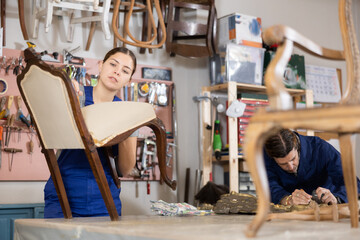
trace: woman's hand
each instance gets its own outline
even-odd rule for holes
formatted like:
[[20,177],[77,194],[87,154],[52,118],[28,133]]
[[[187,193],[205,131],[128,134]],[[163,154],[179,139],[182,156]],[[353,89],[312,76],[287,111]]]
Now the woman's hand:
[[309,204],[312,197],[311,195],[307,194],[304,190],[300,189],[301,190],[297,189],[292,193],[292,205],[304,205]]
[[329,190],[325,188],[319,187],[316,189],[316,193],[319,199],[322,203],[331,204],[337,204],[337,200],[333,194],[332,194],[330,190]]
[[78,96],[82,96],[83,94],[84,93],[80,90],[79,83],[75,80],[74,79],[70,81],[72,81],[72,84],[76,93]]

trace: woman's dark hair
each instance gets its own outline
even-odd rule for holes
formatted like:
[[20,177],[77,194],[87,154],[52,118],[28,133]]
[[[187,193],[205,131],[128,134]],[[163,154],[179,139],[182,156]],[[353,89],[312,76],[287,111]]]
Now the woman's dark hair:
[[124,47],[118,47],[111,49],[105,56],[103,60],[103,62],[104,62],[113,55],[119,52],[128,55],[132,58],[133,62],[133,70],[131,76],[133,75],[136,69],[137,62],[135,54],[130,50]]
[[272,158],[282,158],[288,155],[290,151],[291,151],[295,148],[299,153],[300,151],[300,142],[298,137],[294,132],[289,129],[281,129],[278,133],[268,138],[265,143],[265,150],[268,155]]

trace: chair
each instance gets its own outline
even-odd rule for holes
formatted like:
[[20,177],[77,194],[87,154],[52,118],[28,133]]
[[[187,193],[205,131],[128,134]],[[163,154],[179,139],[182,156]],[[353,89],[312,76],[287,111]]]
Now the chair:
[[[143,3],[135,2],[133,8],[133,13],[138,13],[142,12],[143,14],[143,19],[142,36],[142,40],[146,39],[144,35],[145,35],[144,31],[147,27],[148,23],[147,19],[148,17],[146,6],[146,0],[143,0],[144,4]],[[129,11],[129,7],[131,6],[131,2],[127,1],[121,1],[119,6],[124,8],[120,9],[119,8],[119,12],[123,12],[124,14],[124,22],[125,22],[127,15]],[[90,28],[89,34],[85,50],[88,51],[90,47],[92,40],[94,32],[95,32],[96,22],[92,22]],[[113,47],[117,47],[117,39],[115,35],[114,37],[114,43]],[[123,35],[125,39],[127,35],[125,28],[123,28]],[[120,28],[119,27],[119,21],[117,21],[116,24],[116,29]],[[113,12],[113,7],[110,7],[110,12]],[[97,13],[93,13],[94,16]],[[146,33],[147,35],[147,30]]]
[[[166,34],[163,34],[162,39],[156,44],[152,44],[157,37],[158,30],[155,23],[155,19],[153,15],[153,2],[155,7],[161,31],[161,32],[165,33],[166,29],[160,5],[160,0],[146,0],[146,11],[148,15],[148,21],[151,22],[147,24],[149,29],[148,32],[148,39],[142,41],[135,38],[132,34],[129,27],[130,18],[134,11],[135,0],[129,0],[130,6],[128,7],[123,27],[123,37],[119,32],[118,28],[119,12],[120,4],[122,4],[121,0],[114,0],[114,6],[112,22],[112,29],[114,33],[114,36],[125,44],[127,44],[138,47],[143,48],[147,48],[152,49],[161,47],[165,42],[166,38]],[[127,35],[131,40],[131,41],[127,39]]]
[[[111,35],[108,22],[109,16],[109,11],[111,3],[111,0],[103,0],[102,5],[99,5],[99,0],[55,0],[41,0],[40,3],[36,0],[33,0],[34,8],[32,17],[33,25],[33,38],[37,38],[38,34],[39,22],[42,17],[45,17],[45,32],[49,31],[50,24],[51,24],[53,15],[60,16],[69,16],[69,24],[67,37],[67,41],[72,42],[74,36],[75,24],[79,23],[94,22],[101,22],[102,29],[105,35],[105,39],[110,39]],[[92,16],[82,17],[76,17],[75,14],[76,11],[84,12],[99,13],[98,15],[92,14]]]
[[[46,159],[59,199],[65,218],[72,218],[71,211],[57,161],[55,156],[54,149],[84,149],[112,221],[118,220],[118,215],[96,148],[115,145],[124,140],[140,127],[148,125],[155,133],[158,152],[158,161],[162,180],[172,188],[176,189],[176,182],[169,179],[166,173],[166,136],[164,126],[156,116],[152,106],[146,103],[132,102],[114,102],[102,103],[80,108],[79,102],[73,88],[70,80],[64,71],[58,70],[47,65],[37,57],[32,48],[24,51],[26,63],[26,68],[17,78],[18,87],[33,121],[40,140],[41,147]],[[123,112],[127,113],[125,118]]]
[[[171,56],[175,56],[177,54],[181,56],[193,58],[207,57],[212,56],[216,51],[216,45],[214,42],[216,38],[216,10],[213,0],[191,1],[182,1],[170,0],[168,8],[167,27],[167,31],[166,50]],[[204,10],[208,12],[206,24],[187,21],[184,17],[184,13],[189,10]],[[201,44],[197,43],[201,42]]]
[[[244,149],[245,157],[255,184],[258,198],[258,208],[256,216],[249,225],[246,231],[247,237],[254,237],[259,229],[266,219],[269,211],[270,193],[263,157],[263,145],[266,138],[281,128],[306,129],[337,133],[339,137],[342,165],[349,204],[351,227],[357,228],[359,220],[358,196],[352,143],[350,139],[353,133],[360,133],[360,100],[359,96],[360,82],[360,62],[356,36],[351,14],[351,0],[339,0],[339,18],[344,50],[338,51],[322,47],[287,26],[280,25],[271,27],[264,32],[263,37],[264,42],[268,45],[279,44],[275,56],[266,70],[265,81],[271,110],[256,113],[252,118],[246,132]],[[294,45],[314,56],[331,60],[342,60],[346,62],[347,78],[345,94],[339,104],[334,106],[309,109],[292,110],[291,99],[282,82],[282,77],[287,63],[290,58]]]

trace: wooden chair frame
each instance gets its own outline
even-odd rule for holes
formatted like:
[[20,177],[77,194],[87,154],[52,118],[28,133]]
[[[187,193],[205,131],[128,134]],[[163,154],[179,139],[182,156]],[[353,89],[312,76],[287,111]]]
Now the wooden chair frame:
[[[131,32],[129,26],[130,19],[133,12],[135,4],[135,0],[130,0],[130,5],[126,14],[125,21],[123,26],[124,30],[124,36],[121,36],[118,30],[118,26],[119,26],[118,22],[119,16],[119,9],[122,2],[121,0],[114,0],[114,6],[112,22],[112,27],[115,37],[117,38],[125,44],[127,44],[138,47],[151,49],[155,48],[159,48],[165,43],[166,37],[166,29],[164,20],[160,4],[160,0],[146,0],[146,11],[148,15],[148,19],[150,26],[148,32],[148,39],[144,41],[139,40],[134,37]],[[152,44],[157,38],[157,34],[158,32],[153,14],[153,2],[155,7],[161,31],[163,33],[162,38],[157,44]],[[132,41],[127,40],[125,36],[129,36]]]
[[[28,48],[24,51],[26,67],[17,78],[17,82],[19,90],[27,108],[34,122],[35,128],[39,137],[41,148],[45,156],[59,199],[65,218],[72,218],[72,214],[55,154],[53,143],[48,144],[50,136],[48,139],[44,138],[46,128],[40,120],[41,116],[34,115],[34,100],[26,94],[31,90],[26,89],[32,84],[25,85],[25,80],[31,78],[31,74],[35,75],[36,71],[46,74],[46,82],[59,82],[68,99],[69,118],[73,122],[74,134],[79,140],[77,146],[71,146],[66,148],[82,148],[85,152],[97,183],[112,221],[115,221],[119,219],[118,215],[108,184],[104,171],[97,152],[97,147],[105,147],[117,144],[129,137],[132,133],[141,127],[146,126],[150,127],[156,135],[157,153],[161,177],[174,191],[176,187],[176,182],[169,179],[166,172],[166,135],[164,126],[161,121],[156,117],[150,120],[119,134],[115,133],[113,137],[104,141],[97,141],[92,136],[94,129],[89,129],[83,116],[83,110],[80,109],[80,105],[76,94],[72,86],[71,81],[65,72],[54,68],[41,61],[39,56],[33,50]],[[56,109],[56,107],[52,106],[50,101],[44,99],[49,109]],[[65,123],[52,122],[51,125],[58,127]],[[37,81],[38,77],[33,77],[32,80]],[[43,94],[38,94],[41,100]],[[53,136],[54,139],[59,136]]]
[[[40,0],[46,2],[46,6],[42,7],[40,2],[39,8],[37,5],[37,0],[33,0],[34,8],[33,17],[33,38],[37,38],[38,36],[39,21],[41,17],[45,16],[45,32],[48,32],[52,21],[53,15],[60,16],[69,16],[70,20],[68,29],[67,40],[68,42],[72,42],[73,40],[75,28],[75,24],[79,23],[94,22],[100,22],[103,31],[106,39],[110,39],[111,35],[108,21],[111,2],[110,0],[104,0],[102,5],[99,7],[99,0],[77,0],[73,2],[69,1],[51,0]],[[75,11],[84,11],[93,12],[92,16],[84,17],[75,17]],[[98,15],[94,14],[98,12]]]
[[[278,44],[276,54],[266,71],[265,80],[270,106],[270,111],[262,111],[255,114],[252,118],[246,131],[244,151],[247,163],[256,187],[258,202],[257,214],[246,230],[246,235],[253,238],[268,216],[270,203],[270,191],[263,158],[263,145],[267,137],[282,128],[319,130],[327,132],[338,133],[344,178],[349,204],[351,227],[357,228],[359,220],[358,193],[354,159],[351,139],[352,133],[360,133],[360,59],[351,10],[351,0],[339,0],[339,18],[344,50],[338,51],[322,47],[286,26],[280,25],[271,27],[264,32],[263,37],[264,42],[269,45]],[[345,92],[340,103],[335,106],[309,109],[291,110],[292,106],[291,98],[284,86],[282,80],[285,67],[292,53],[294,45],[311,54],[318,57],[331,60],[345,60],[347,68],[347,79]]]
[[[212,56],[216,51],[215,41],[216,37],[216,12],[215,5],[213,0],[208,0],[207,3],[201,4],[177,1],[175,0],[170,0],[168,8],[167,25],[167,30],[166,51],[173,56],[176,54],[186,57],[207,57]],[[207,24],[195,23],[190,23],[180,20],[180,9],[207,10],[208,12]],[[198,39],[205,40],[205,45],[180,43],[179,40],[196,40]],[[179,35],[180,32],[186,35]]]

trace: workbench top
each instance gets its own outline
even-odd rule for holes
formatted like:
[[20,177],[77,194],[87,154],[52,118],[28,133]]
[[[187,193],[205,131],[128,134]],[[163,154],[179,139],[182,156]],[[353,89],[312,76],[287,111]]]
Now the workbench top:
[[[56,240],[61,239],[85,239],[89,240],[96,239],[124,239],[129,240],[148,239],[180,239],[184,240],[199,239],[210,240],[229,239],[233,240],[238,239],[245,239],[244,230],[254,215],[241,215],[236,214],[232,215],[189,216],[182,217],[176,216],[169,217],[152,215],[150,216],[122,216],[118,222],[111,222],[109,217],[79,218],[75,218],[70,220],[62,219],[19,219],[15,221],[15,226],[14,239],[21,240],[29,239],[33,240],[48,239]],[[256,239],[344,239],[348,240],[353,239],[359,239],[360,233],[360,228],[355,229],[351,229],[349,219],[342,219],[338,224],[330,221],[312,222],[314,221],[280,220],[273,220],[265,223],[259,231]]]

